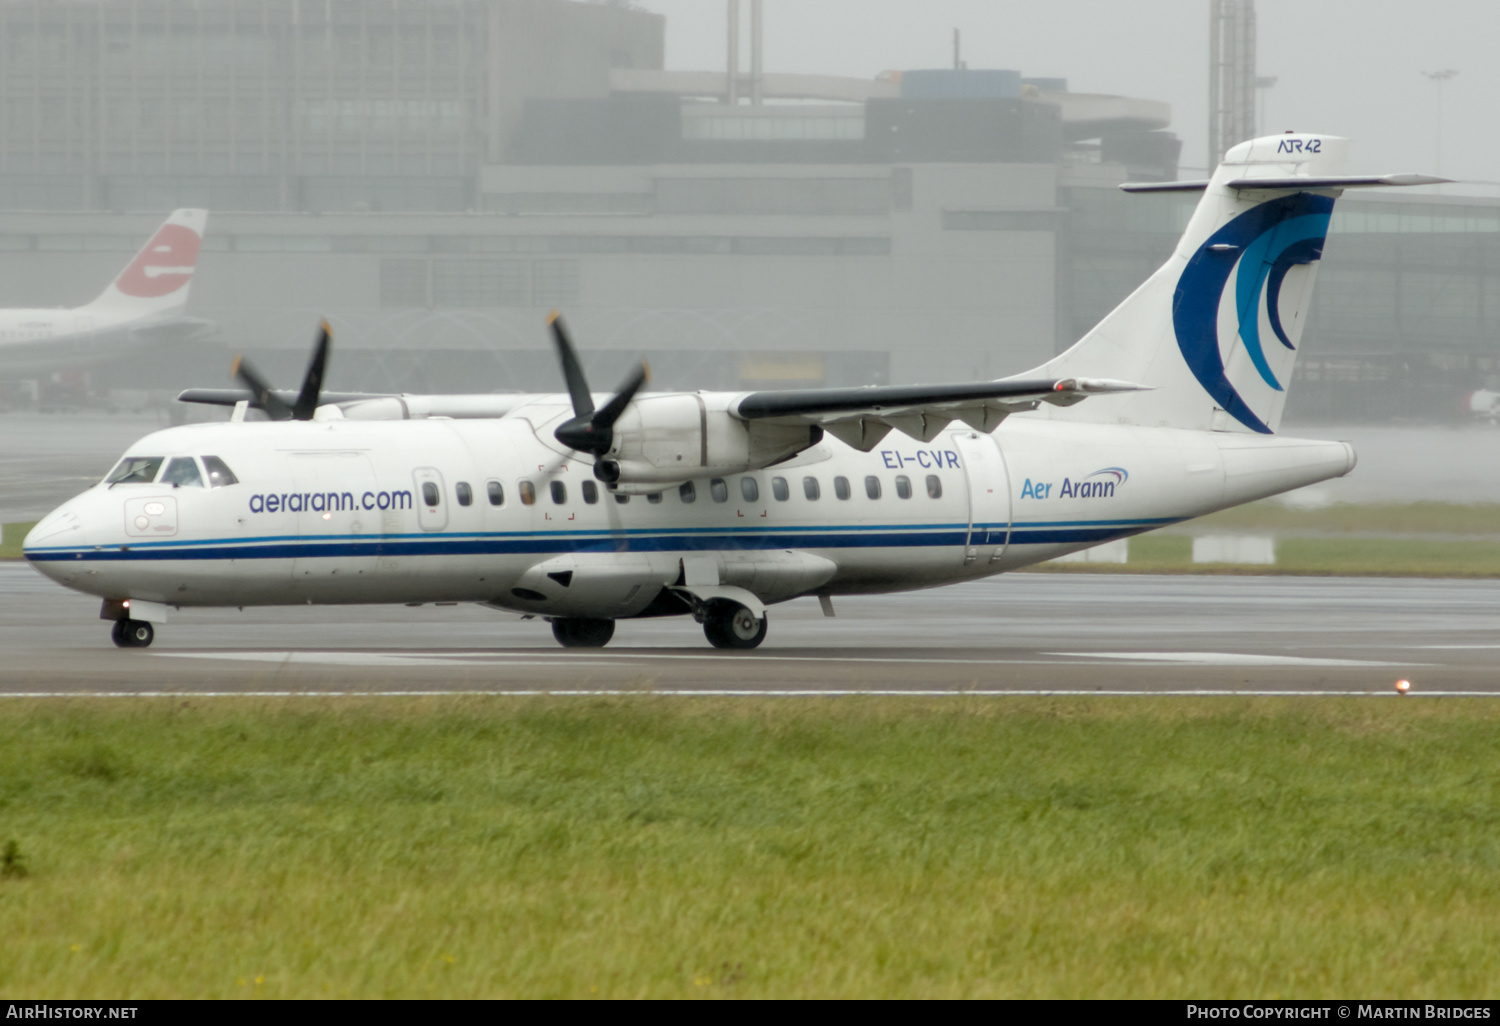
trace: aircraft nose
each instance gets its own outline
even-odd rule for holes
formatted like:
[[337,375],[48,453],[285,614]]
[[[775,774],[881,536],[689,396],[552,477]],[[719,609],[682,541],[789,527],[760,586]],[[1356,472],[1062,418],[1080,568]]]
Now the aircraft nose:
[[51,570],[58,565],[56,561],[58,554],[68,549],[75,549],[84,543],[84,521],[73,501],[58,508],[36,523],[22,542],[22,554],[37,569],[50,577],[57,577]]

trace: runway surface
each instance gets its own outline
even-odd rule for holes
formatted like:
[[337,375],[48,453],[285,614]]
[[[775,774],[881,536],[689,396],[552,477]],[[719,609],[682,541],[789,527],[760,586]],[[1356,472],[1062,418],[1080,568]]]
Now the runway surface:
[[773,606],[768,640],[756,652],[721,652],[708,646],[699,627],[686,618],[621,622],[608,649],[562,650],[546,625],[473,606],[192,610],[174,613],[149,650],[117,650],[97,616],[98,600],[68,592],[21,563],[0,563],[0,695],[102,693],[679,691],[752,693],[903,692],[997,692],[1390,693],[1397,678],[1411,679],[1414,695],[1500,693],[1500,581],[1013,574],[973,584],[902,595],[836,599],[837,618],[824,619],[814,599]]

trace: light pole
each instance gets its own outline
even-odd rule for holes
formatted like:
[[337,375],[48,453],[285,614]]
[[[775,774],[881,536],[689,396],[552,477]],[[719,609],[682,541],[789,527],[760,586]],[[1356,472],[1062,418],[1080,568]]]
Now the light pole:
[[1441,154],[1442,128],[1442,86],[1459,73],[1456,69],[1446,69],[1435,72],[1420,72],[1434,83],[1436,94],[1435,163],[1434,174],[1442,174]]
[[1267,92],[1278,83],[1278,76],[1256,76],[1254,84],[1258,94],[1258,136],[1264,136],[1266,121],[1265,113]]

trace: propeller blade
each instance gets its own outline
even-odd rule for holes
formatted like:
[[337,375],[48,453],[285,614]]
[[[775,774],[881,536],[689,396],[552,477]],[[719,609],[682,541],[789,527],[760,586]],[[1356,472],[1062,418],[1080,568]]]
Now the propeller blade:
[[289,406],[277,396],[269,385],[242,356],[236,356],[231,372],[244,383],[251,393],[254,403],[264,410],[271,420],[285,420],[293,418],[293,407]]
[[308,367],[301,390],[291,410],[291,419],[304,421],[312,419],[319,404],[331,340],[331,330],[326,320],[321,323],[320,333],[314,348],[314,352]]
[[605,405],[597,411],[593,419],[596,424],[608,428],[612,427],[624,411],[642,385],[649,380],[649,366],[643,362],[633,375]]
[[604,406],[592,414],[575,416],[558,427],[553,434],[558,441],[570,448],[600,457],[609,452],[613,445],[613,425],[623,413],[639,389],[649,377],[649,368],[643,363],[634,374]]
[[559,313],[555,310],[549,315],[548,323],[551,328],[576,418],[580,419],[589,417],[594,411],[593,400],[575,351]]

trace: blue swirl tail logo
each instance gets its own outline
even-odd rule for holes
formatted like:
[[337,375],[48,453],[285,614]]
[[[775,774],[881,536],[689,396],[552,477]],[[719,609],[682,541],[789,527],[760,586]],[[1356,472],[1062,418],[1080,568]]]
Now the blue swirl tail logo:
[[1260,310],[1263,296],[1274,340],[1288,350],[1295,349],[1280,318],[1279,301],[1284,280],[1292,267],[1320,260],[1335,200],[1303,192],[1265,202],[1230,221],[1205,241],[1193,255],[1180,277],[1174,298],[1174,329],[1180,351],[1198,382],[1224,410],[1245,426],[1260,433],[1272,434],[1268,425],[1253,412],[1227,376],[1218,336],[1219,311],[1230,277],[1238,266],[1234,299],[1239,338],[1260,379],[1273,391],[1285,391],[1268,364],[1260,329]]

